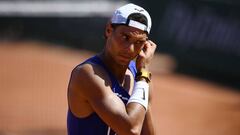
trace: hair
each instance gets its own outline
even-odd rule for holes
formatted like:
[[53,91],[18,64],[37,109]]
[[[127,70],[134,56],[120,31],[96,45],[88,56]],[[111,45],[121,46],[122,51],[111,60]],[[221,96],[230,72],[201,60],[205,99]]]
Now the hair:
[[[128,16],[128,21],[131,20],[133,20],[141,23],[147,26],[148,26],[148,21],[146,16],[140,13],[133,13]],[[124,25],[126,24],[115,24],[111,23],[111,27],[112,27],[114,31],[118,26]],[[106,39],[107,38],[104,30],[104,38]],[[148,34],[147,31],[146,33]]]
[[140,13],[133,13],[128,16],[128,20],[133,20],[141,23],[147,26],[148,26],[148,21],[146,16]]

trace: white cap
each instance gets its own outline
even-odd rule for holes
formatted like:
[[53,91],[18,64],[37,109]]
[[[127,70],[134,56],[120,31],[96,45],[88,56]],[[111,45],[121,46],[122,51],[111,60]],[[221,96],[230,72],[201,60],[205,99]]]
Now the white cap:
[[[125,5],[115,10],[115,11],[112,16],[111,21],[112,24],[124,24],[129,26],[134,27],[147,32],[148,34],[150,33],[151,25],[152,25],[151,18],[148,12],[143,8],[137,5],[131,3],[126,5]],[[134,13],[139,13],[143,15],[147,18],[147,25],[141,23],[137,21],[131,20],[127,17]]]

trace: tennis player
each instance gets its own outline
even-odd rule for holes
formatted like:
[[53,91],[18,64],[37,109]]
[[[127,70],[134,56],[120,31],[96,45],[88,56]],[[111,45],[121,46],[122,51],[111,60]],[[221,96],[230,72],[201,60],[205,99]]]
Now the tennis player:
[[148,39],[152,23],[149,13],[141,7],[134,4],[130,3],[115,10],[110,20],[106,26],[105,33],[106,41],[105,46],[102,52],[88,59],[74,68],[71,75],[68,88],[68,103],[69,107],[68,111],[67,122],[68,135],[150,135],[155,135],[152,118],[151,107],[151,93],[150,86],[152,85],[151,78],[151,74],[149,70],[150,63],[154,55],[156,47],[155,43]]

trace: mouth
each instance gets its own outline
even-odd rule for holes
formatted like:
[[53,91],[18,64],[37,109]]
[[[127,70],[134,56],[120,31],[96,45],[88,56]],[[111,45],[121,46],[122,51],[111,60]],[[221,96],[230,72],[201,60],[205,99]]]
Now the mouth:
[[131,59],[133,58],[128,55],[119,55],[119,59],[122,61],[130,62],[129,61],[131,60],[133,60]]
[[133,58],[131,56],[127,55],[121,55],[120,53],[119,57],[120,55],[120,58],[131,60]]

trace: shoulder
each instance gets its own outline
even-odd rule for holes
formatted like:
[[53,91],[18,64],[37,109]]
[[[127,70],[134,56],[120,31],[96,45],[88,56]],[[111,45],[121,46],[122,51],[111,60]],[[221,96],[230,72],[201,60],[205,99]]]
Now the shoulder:
[[107,72],[103,67],[97,64],[90,63],[86,63],[77,66],[73,69],[69,83],[68,89],[69,93],[74,93],[78,95],[80,95],[88,99],[89,98],[95,98],[103,96],[111,90],[111,80]]
[[75,67],[72,71],[71,75],[71,79],[70,82],[78,81],[77,82],[78,84],[82,84],[86,82],[87,84],[92,83],[90,84],[94,84],[95,81],[99,81],[101,80],[105,82],[106,83],[110,83],[111,81],[107,73],[100,65],[94,64],[84,63],[86,64],[79,65]]
[[71,77],[70,79],[68,89],[68,100],[69,106],[71,110],[76,116],[81,117],[89,116],[93,111],[92,107],[89,103],[89,101],[94,102],[97,100],[101,99],[105,92],[104,92],[108,86],[104,84],[109,84],[109,80],[104,70],[101,66],[94,64],[90,64],[86,63],[76,66],[72,71]]

